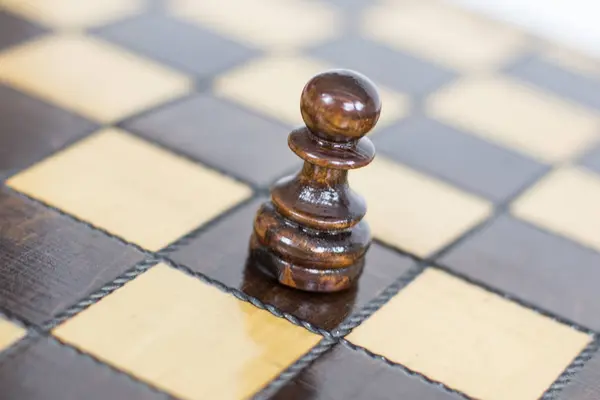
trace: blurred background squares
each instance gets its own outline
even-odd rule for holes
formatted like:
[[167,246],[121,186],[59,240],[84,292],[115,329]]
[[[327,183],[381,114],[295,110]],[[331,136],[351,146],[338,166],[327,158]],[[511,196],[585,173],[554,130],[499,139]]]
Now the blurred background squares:
[[3,11],[0,5],[0,50],[3,50],[11,46],[30,40],[48,32],[48,30],[28,20],[23,19],[16,15]]
[[434,175],[467,191],[497,203],[505,201],[549,169],[550,167],[520,153],[473,135],[421,115],[416,115],[406,119],[382,131],[373,139],[379,153],[424,172]]
[[[394,50],[370,40],[357,36],[347,35],[341,38],[310,49],[309,54],[316,59],[326,60],[334,68],[347,68],[360,71],[376,82],[399,92],[408,94],[419,99],[427,95],[458,77],[453,71],[417,58],[412,54]],[[386,112],[387,107],[394,106],[384,101],[385,107],[382,112]],[[372,60],[379,60],[374,64]]]
[[62,30],[80,30],[104,24],[136,13],[142,10],[146,3],[142,0],[88,0],[84,1],[74,0],[2,0],[3,6],[8,10],[30,20],[36,21],[42,25],[50,28]]
[[585,154],[580,161],[582,165],[595,172],[600,174],[600,144]]
[[535,56],[528,56],[521,59],[506,69],[507,74],[549,92],[591,109],[600,111],[600,96],[597,95],[600,91],[600,76],[596,77],[580,74],[566,69],[541,57]]
[[295,51],[328,40],[341,34],[342,20],[336,8],[325,2],[317,1],[289,0],[205,0],[201,1],[191,0],[172,0],[169,5],[169,13],[183,19],[191,21],[213,30],[220,35],[231,38],[239,42],[271,52],[280,52]]
[[[215,80],[213,90],[216,95],[244,105],[259,114],[263,114],[280,121],[292,127],[298,127],[302,122],[302,117],[300,111],[300,95],[305,84],[316,74],[322,71],[333,67],[326,62],[312,57],[293,55],[272,55],[253,60],[244,65],[224,73]],[[404,117],[409,110],[410,105],[408,95],[379,86],[382,103],[386,105],[382,110],[377,126],[372,133]]]
[[95,33],[100,37],[145,56],[166,64],[185,73],[201,78],[220,73],[261,53],[257,50],[218,35],[196,24],[159,14],[151,13],[120,21],[96,30]]
[[600,252],[600,236],[597,229],[600,224],[600,210],[597,206],[600,201],[600,176],[581,168],[568,166],[558,169],[549,174],[527,191],[510,206],[512,214],[545,228],[559,235],[565,236]]
[[9,50],[0,54],[0,80],[18,89],[70,110],[90,119],[103,123],[111,123],[153,106],[184,94],[190,89],[190,81],[188,77],[117,47],[91,37],[77,34],[60,34],[48,36]]
[[456,128],[478,135],[483,138],[523,153],[541,162],[551,163],[560,162],[575,158],[589,146],[598,140],[600,133],[600,115],[586,108],[505,76],[496,75],[466,77],[440,90],[427,100],[426,113]]
[[377,40],[398,51],[408,52],[419,56],[433,64],[443,65],[453,70],[465,72],[478,72],[496,69],[520,53],[525,45],[525,36],[515,28],[480,16],[441,1],[385,1],[368,8],[363,15],[360,26],[362,35]]

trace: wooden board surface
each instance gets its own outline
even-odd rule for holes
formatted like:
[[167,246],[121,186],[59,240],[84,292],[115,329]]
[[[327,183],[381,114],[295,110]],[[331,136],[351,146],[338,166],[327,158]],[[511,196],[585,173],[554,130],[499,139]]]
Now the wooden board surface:
[[[508,26],[436,1],[244,0],[0,0],[0,393],[0,398],[60,400],[87,398],[172,399],[370,399],[595,400],[599,397],[600,259],[600,62]],[[375,236],[359,286],[333,295],[315,295],[282,287],[271,281],[246,260],[253,218],[273,182],[300,169],[301,162],[287,147],[287,134],[302,122],[299,106],[301,88],[313,74],[329,68],[352,68],[372,78],[382,93],[383,109],[380,124],[370,135],[379,153],[371,165],[350,173],[350,184],[369,201],[367,217]]]

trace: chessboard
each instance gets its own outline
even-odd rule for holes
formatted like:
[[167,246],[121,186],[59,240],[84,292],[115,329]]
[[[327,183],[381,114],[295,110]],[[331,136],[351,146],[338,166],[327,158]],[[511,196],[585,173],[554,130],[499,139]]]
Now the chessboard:
[[[574,50],[438,0],[0,0],[0,399],[8,399],[377,399],[598,400],[600,391],[600,63]],[[370,78],[380,90],[382,109],[378,125],[369,135],[378,152],[371,165],[349,172],[350,185],[367,200],[367,216],[374,237],[358,285],[338,293],[312,293],[289,288],[272,281],[247,261],[253,217],[276,180],[297,172],[303,163],[288,147],[288,133],[303,122],[299,106],[301,89],[314,74],[333,68],[353,69]]]

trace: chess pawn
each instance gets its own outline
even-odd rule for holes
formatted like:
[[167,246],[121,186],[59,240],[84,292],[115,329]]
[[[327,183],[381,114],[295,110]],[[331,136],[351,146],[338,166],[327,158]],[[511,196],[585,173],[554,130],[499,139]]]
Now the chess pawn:
[[272,187],[270,200],[261,205],[254,220],[254,230],[250,244],[251,257],[262,271],[277,279],[281,284],[308,291],[331,292],[347,289],[355,283],[363,271],[365,255],[371,243],[370,229],[365,220],[366,206],[364,199],[350,188],[348,181],[348,170],[367,166],[375,156],[374,145],[365,135],[374,128],[379,118],[382,105],[376,87],[368,78],[356,72],[347,70],[331,70],[314,76],[305,86],[301,94],[300,111],[306,126],[293,130],[288,136],[288,145],[304,162],[303,168],[297,174],[281,179]]

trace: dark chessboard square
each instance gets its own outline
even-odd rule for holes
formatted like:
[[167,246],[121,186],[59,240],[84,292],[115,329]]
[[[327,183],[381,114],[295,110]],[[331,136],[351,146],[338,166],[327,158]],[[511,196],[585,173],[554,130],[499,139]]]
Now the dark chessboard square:
[[84,136],[96,129],[97,125],[81,117],[34,98],[28,96],[12,88],[0,84],[0,180],[54,152],[72,141]]
[[573,375],[567,385],[556,398],[559,400],[596,400],[600,399],[600,353],[597,349],[596,352],[585,364],[582,369]]
[[0,282],[0,308],[5,309],[35,324],[42,324],[90,293],[116,278],[143,258],[141,253],[105,235],[11,192],[3,188],[0,192]]
[[580,162],[584,166],[591,170],[596,172],[600,174],[600,144],[583,156]]
[[134,18],[125,20],[99,29],[95,31],[100,37],[127,48],[196,76],[204,76],[220,73],[259,54],[257,50],[249,48],[187,22],[168,17],[162,14],[146,14]]
[[253,201],[218,223],[183,247],[170,255],[173,260],[221,282],[230,287],[238,288],[246,294],[257,298],[266,303],[326,330],[333,330],[349,316],[375,297],[395,280],[408,270],[414,264],[411,260],[374,243],[368,253],[364,274],[356,288],[343,292],[331,294],[313,294],[284,287],[269,279],[247,263],[249,241],[251,236],[254,217],[262,199]]
[[34,400],[73,400],[84,399],[88,400],[103,399],[152,400],[165,399],[165,396],[98,362],[58,343],[53,339],[45,337],[38,337],[30,342],[21,344],[11,352],[10,356],[0,358],[0,398],[5,399]]
[[303,399],[320,400],[357,400],[361,399],[382,400],[402,399],[435,400],[457,400],[463,397],[443,390],[439,387],[429,383],[419,376],[409,374],[400,368],[389,365],[382,361],[371,357],[361,351],[351,349],[344,345],[338,344],[315,361],[273,395],[272,400],[299,400]]
[[48,32],[48,30],[29,21],[20,18],[12,14],[5,12],[0,9],[0,50],[4,50],[10,46],[14,46],[42,35]]
[[354,69],[366,75],[375,81],[392,89],[416,96],[423,96],[434,91],[439,87],[453,80],[457,77],[456,73],[442,67],[417,58],[412,55],[388,48],[363,38],[350,35],[336,41],[325,44],[311,50],[311,55],[326,61],[336,67]]
[[438,177],[466,190],[495,202],[502,202],[516,193],[550,168],[512,151],[422,116],[414,116],[398,124],[385,129],[373,137],[378,151],[414,168]]
[[373,0],[324,0],[325,2],[330,3],[334,5],[339,8],[339,13],[345,13],[348,18],[356,17],[356,24],[347,24],[346,27],[349,28],[358,28],[359,24],[358,25],[359,19],[364,11],[369,8],[373,6]]
[[475,235],[459,244],[441,259],[441,263],[460,273],[507,293],[549,312],[591,329],[600,329],[600,292],[597,287],[600,280],[600,254],[594,251],[547,232],[507,215],[503,215]]
[[600,77],[588,76],[567,70],[540,57],[536,56],[528,56],[521,59],[506,70],[511,75],[538,87],[551,92],[562,98],[566,98],[585,106],[596,109],[600,109]]
[[300,169],[301,161],[288,147],[287,142],[288,127],[271,121],[243,109],[224,100],[207,95],[197,95],[125,123],[125,129],[135,132],[204,162],[258,185],[267,185],[296,166]]

